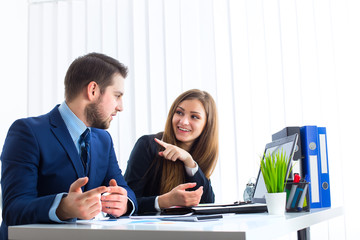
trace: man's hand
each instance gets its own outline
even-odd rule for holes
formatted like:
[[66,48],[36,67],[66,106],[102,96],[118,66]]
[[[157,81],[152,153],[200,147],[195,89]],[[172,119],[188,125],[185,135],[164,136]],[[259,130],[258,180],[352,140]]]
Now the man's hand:
[[75,182],[74,181],[71,185],[67,196],[62,199],[56,211],[57,216],[61,220],[66,220],[74,218],[85,219],[91,219],[101,212],[101,204],[100,200],[101,194],[108,191],[108,187],[102,186],[88,191],[84,193],[82,192],[81,187],[87,184],[88,180],[88,177],[78,178]]
[[109,184],[108,191],[109,194],[104,194],[101,198],[102,208],[102,212],[110,214],[115,217],[119,217],[123,215],[127,212],[127,205],[128,201],[127,192],[123,187],[118,186],[116,180],[112,179]]
[[160,209],[161,208],[167,208],[173,206],[195,206],[199,204],[203,193],[203,188],[202,186],[197,189],[198,190],[192,191],[186,191],[186,189],[192,188],[196,186],[196,183],[184,183],[186,184],[181,184],[176,187],[169,192],[160,196],[159,196],[158,200]]
[[156,138],[154,140],[160,145],[165,148],[165,150],[161,152],[159,152],[159,155],[165,158],[165,159],[173,161],[180,160],[185,163],[184,164],[184,165],[190,168],[192,168],[196,167],[196,163],[194,161],[192,157],[188,152],[181,148],[165,142]]

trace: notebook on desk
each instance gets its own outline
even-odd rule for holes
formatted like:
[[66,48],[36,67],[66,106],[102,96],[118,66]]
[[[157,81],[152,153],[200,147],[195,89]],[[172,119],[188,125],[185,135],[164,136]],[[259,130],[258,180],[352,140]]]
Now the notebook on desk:
[[191,213],[199,215],[210,214],[216,214],[239,213],[255,213],[268,211],[267,210],[266,204],[262,203],[251,203],[239,202],[241,203],[223,204],[200,204],[196,206],[190,207],[179,207],[177,206],[169,208],[162,209],[162,215],[182,215]]
[[[243,213],[256,213],[268,211],[267,210],[265,198],[265,194],[267,191],[261,171],[259,166],[259,171],[257,179],[255,186],[254,193],[252,201],[248,202],[237,202],[229,204],[200,204],[196,206],[190,207],[179,207],[177,206],[169,208],[163,209],[162,212],[163,215],[170,214],[170,215],[179,214],[186,214],[190,213],[197,214],[208,214]],[[292,163],[292,159],[298,137],[298,134],[272,141],[265,146],[264,156],[270,154],[274,154],[279,151],[283,150],[286,155],[291,159],[288,166],[288,171],[290,171]]]

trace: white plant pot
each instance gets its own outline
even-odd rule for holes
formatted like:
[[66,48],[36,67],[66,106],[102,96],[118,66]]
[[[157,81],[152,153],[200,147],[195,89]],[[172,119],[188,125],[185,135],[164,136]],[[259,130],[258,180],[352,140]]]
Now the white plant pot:
[[286,198],[286,192],[281,192],[279,193],[266,193],[265,196],[268,212],[271,215],[283,215],[285,214]]

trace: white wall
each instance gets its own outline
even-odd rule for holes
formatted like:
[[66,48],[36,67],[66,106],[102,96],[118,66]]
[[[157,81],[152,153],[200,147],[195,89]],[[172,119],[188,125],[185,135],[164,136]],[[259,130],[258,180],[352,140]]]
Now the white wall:
[[[27,17],[28,13],[27,2],[26,0],[19,0],[15,1],[0,1],[0,29],[1,33],[0,42],[0,85],[1,89],[0,98],[0,150],[2,148],[6,135],[8,129],[10,125],[15,119],[27,116],[27,104],[28,100],[27,89],[27,29],[28,20]],[[0,214],[0,223],[2,218]]]
[[0,46],[0,51],[1,55],[0,60],[0,71],[1,75],[0,80],[2,92],[0,95],[0,106],[1,113],[0,124],[1,128],[0,133],[0,146],[2,146],[6,135],[7,129],[14,120],[21,117],[25,117],[27,113],[27,26],[28,22],[27,15],[28,11],[26,3],[26,0],[22,0],[20,1],[10,1],[4,5],[1,1],[0,14],[0,27],[1,31]]
[[[2,55],[0,70],[4,78],[0,80],[9,90],[1,94],[1,117],[5,109],[6,120],[1,119],[0,140],[2,145],[7,130],[12,121],[20,117],[45,113],[63,100],[63,77],[68,66],[75,57],[91,51],[99,51],[117,58],[129,66],[130,74],[126,81],[125,110],[113,123],[109,131],[113,136],[120,165],[125,171],[128,156],[136,139],[142,135],[162,130],[169,106],[179,93],[190,88],[199,88],[209,91],[216,99],[220,115],[220,151],[219,164],[212,179],[218,201],[230,201],[242,198],[242,192],[248,179],[256,175],[258,168],[258,157],[267,141],[271,141],[271,134],[286,126],[312,124],[326,126],[328,131],[329,162],[333,205],[345,205],[346,216],[311,228],[313,239],[356,239],[360,232],[355,222],[360,211],[350,208],[353,198],[353,185],[358,168],[356,138],[360,131],[356,126],[359,122],[359,72],[359,16],[360,4],[355,0],[241,0],[176,0],[172,1],[162,0],[97,0],[87,1],[79,0],[29,5],[29,56],[26,62],[27,13],[26,1],[8,2],[2,10],[6,19],[0,22],[13,38],[1,38],[0,46]],[[20,62],[20,66],[9,63],[16,56],[24,56]],[[29,78],[25,73],[29,64]],[[15,77],[14,81],[3,80]]]

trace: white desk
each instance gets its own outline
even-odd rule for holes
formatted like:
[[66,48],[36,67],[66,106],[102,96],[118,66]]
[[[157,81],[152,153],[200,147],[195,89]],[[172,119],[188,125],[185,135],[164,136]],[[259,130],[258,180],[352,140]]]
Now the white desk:
[[201,222],[147,222],[143,220],[134,220],[134,222],[120,225],[98,225],[94,224],[90,225],[76,224],[40,224],[22,225],[9,227],[9,239],[25,239],[29,240],[34,239],[55,239],[63,240],[72,239],[102,240],[109,239],[136,239],[157,240],[164,239],[168,240],[205,239],[209,240],[228,239],[250,240],[257,239],[268,239],[271,237],[280,237],[295,231],[307,228],[313,225],[342,215],[344,210],[341,206],[336,208],[311,210],[311,212],[295,213],[288,213],[283,217],[267,215],[267,213],[253,214],[243,214],[227,216],[223,219],[215,221]]

